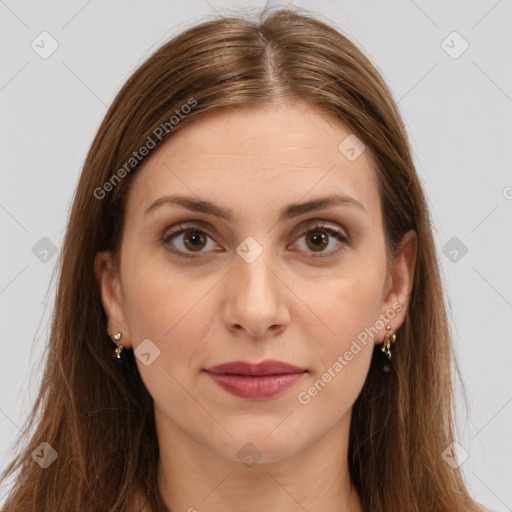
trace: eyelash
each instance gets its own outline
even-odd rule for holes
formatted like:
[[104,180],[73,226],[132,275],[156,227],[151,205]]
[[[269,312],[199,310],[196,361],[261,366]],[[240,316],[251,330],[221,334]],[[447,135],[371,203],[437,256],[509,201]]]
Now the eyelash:
[[[327,225],[317,223],[303,233],[300,238],[303,236],[315,231],[322,231],[342,242],[341,246],[326,253],[315,254],[310,257],[314,258],[318,258],[333,257],[337,256],[345,250],[346,246],[350,245],[350,239],[344,235],[342,232]],[[172,231],[167,233],[160,239],[161,243],[165,246],[174,254],[179,257],[191,259],[200,257],[201,253],[193,254],[185,254],[181,251],[171,248],[170,240],[174,237],[189,231],[194,231],[212,238],[209,234],[197,225],[186,225],[180,224]]]

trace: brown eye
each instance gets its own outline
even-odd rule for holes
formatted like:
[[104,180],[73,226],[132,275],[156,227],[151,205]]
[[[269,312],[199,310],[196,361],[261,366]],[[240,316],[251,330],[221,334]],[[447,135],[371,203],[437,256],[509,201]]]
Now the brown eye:
[[[174,230],[168,233],[161,238],[161,242],[165,246],[174,254],[181,257],[190,258],[199,257],[201,254],[211,252],[207,250],[215,247],[213,240],[206,232],[201,229],[191,226],[178,225]],[[207,247],[210,242],[211,247]]]
[[195,250],[202,249],[206,244],[206,238],[202,232],[198,231],[188,231],[184,233],[183,241],[184,245],[189,249],[194,251]]
[[[298,240],[298,245],[304,245],[304,248],[299,247],[301,251],[318,254],[311,254],[312,258],[332,257],[340,255],[350,244],[349,238],[340,230],[327,225],[317,224],[303,234]],[[327,246],[331,246],[329,250],[325,250]]]
[[306,242],[307,246],[315,251],[321,251],[327,246],[329,242],[328,238],[325,234],[320,231],[310,231],[306,236]]

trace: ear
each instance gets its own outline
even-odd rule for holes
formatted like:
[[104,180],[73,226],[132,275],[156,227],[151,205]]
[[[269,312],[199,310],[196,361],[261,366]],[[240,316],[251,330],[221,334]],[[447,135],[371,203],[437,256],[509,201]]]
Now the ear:
[[[414,281],[414,273],[417,255],[417,238],[415,230],[409,230],[403,237],[397,248],[396,254],[384,286],[382,308],[380,317],[386,324],[391,326],[391,333],[395,333],[405,320]],[[375,344],[382,343],[386,332],[385,326],[381,331],[381,335],[375,337]]]
[[131,342],[124,310],[124,303],[122,286],[120,278],[120,269],[114,263],[111,251],[105,251],[96,253],[94,264],[94,272],[100,293],[101,301],[107,317],[108,329],[112,334],[123,333],[120,342],[124,348],[131,348]]

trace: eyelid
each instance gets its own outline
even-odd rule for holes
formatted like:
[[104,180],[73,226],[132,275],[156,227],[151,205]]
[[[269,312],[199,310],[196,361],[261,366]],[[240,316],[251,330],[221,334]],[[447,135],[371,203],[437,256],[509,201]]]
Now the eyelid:
[[[299,225],[295,227],[292,233],[292,236],[298,235],[303,229],[308,229],[318,223],[319,223],[337,230],[341,229],[341,231],[346,238],[350,240],[350,235],[344,225],[339,223],[339,221],[328,220],[324,218],[316,217],[302,221]],[[192,228],[204,229],[207,233],[211,232],[217,236],[219,233],[217,229],[209,222],[201,219],[193,219],[179,222],[171,228],[165,231],[166,235],[172,232],[175,233],[181,228],[191,229]]]
[[342,235],[350,242],[350,236],[347,229],[343,225],[338,222],[328,220],[320,218],[312,218],[306,220],[302,222],[295,228],[293,232],[293,237],[298,232],[303,235],[303,231],[315,228],[316,225],[321,225],[321,227],[327,227],[337,231]]
[[215,234],[217,237],[218,232],[210,223],[205,221],[199,220],[192,220],[186,221],[179,222],[171,227],[165,230],[162,238],[165,239],[172,235],[180,234],[180,231],[197,229],[199,231],[203,231],[212,238],[215,238],[211,235]]

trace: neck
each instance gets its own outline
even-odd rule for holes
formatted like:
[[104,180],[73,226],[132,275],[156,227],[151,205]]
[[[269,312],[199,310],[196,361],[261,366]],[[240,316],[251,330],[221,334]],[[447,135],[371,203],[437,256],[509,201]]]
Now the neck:
[[[158,468],[158,484],[163,498],[170,511],[184,510],[192,512],[232,512],[239,511],[242,503],[247,512],[259,512],[263,510],[289,512],[303,512],[307,510],[322,510],[326,512],[362,512],[360,499],[350,480],[347,460],[348,438],[351,411],[321,438],[306,448],[284,457],[274,457],[276,461],[260,463],[247,467],[238,460],[226,457],[224,452],[231,452],[230,448],[215,450],[198,442],[155,410],[160,450],[160,458]],[[246,444],[240,440],[240,446]]]

